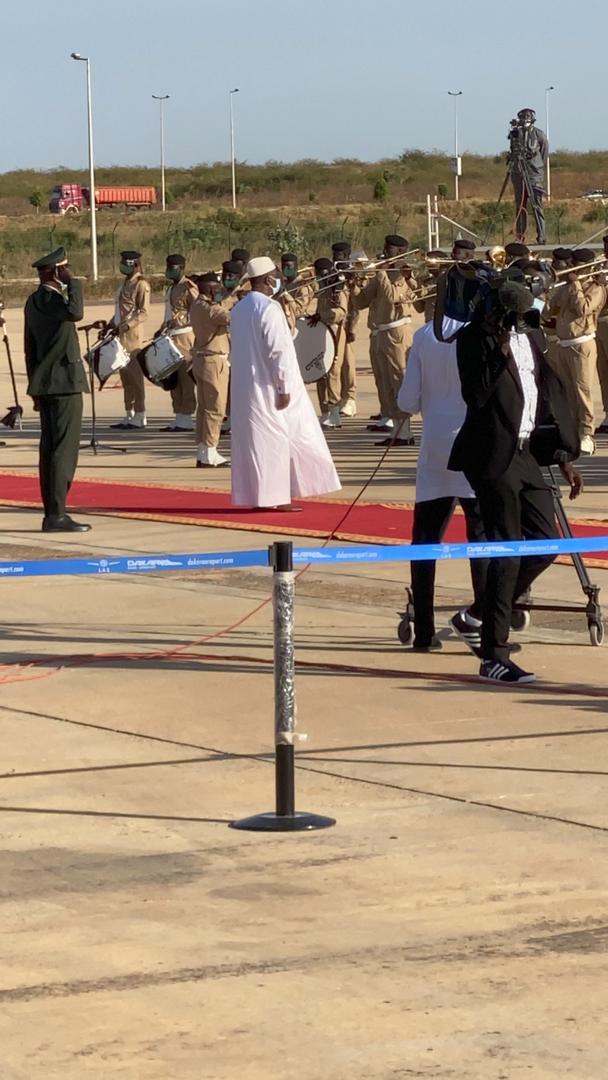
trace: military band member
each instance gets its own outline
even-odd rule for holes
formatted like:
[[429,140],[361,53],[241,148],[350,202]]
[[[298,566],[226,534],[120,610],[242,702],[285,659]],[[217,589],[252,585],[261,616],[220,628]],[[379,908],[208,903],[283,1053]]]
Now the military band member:
[[198,402],[196,418],[197,468],[213,468],[228,465],[228,460],[219,453],[218,449],[224,417],[227,409],[230,367],[229,362],[230,343],[228,330],[231,310],[237,301],[236,295],[225,297],[221,282],[215,272],[209,272],[196,279],[200,296],[192,305],[190,313],[195,338],[192,353],[192,372],[196,381]]
[[596,449],[593,438],[594,424],[593,386],[595,376],[597,355],[596,336],[599,315],[606,304],[607,288],[593,277],[579,282],[575,266],[592,262],[596,257],[593,249],[576,249],[573,254],[573,268],[566,276],[566,283],[556,290],[564,295],[559,298],[559,310],[556,317],[558,372],[569,396],[572,409],[577,421],[581,452],[592,455]]
[[[348,311],[345,323],[345,334],[344,355],[341,370],[341,403],[340,414],[345,417],[352,418],[356,416],[356,366],[354,346],[356,338],[356,330],[360,315],[355,300],[354,290],[350,290],[348,296]],[[341,240],[332,243],[332,256],[334,263],[338,269],[350,268],[352,249],[350,241]]]
[[190,322],[190,307],[199,294],[196,285],[185,273],[186,261],[182,254],[167,255],[165,276],[169,284],[166,291],[164,320],[158,333],[170,337],[185,359],[176,372],[177,385],[170,391],[174,413],[174,420],[161,430],[166,431],[194,431],[193,413],[196,407],[196,398],[194,384],[189,372],[194,336]]
[[[604,415],[604,419],[596,429],[595,434],[608,434],[608,302],[599,314],[596,338],[597,346],[597,364]],[[608,234],[603,237],[604,257],[608,260]]]
[[[400,235],[387,235],[385,239],[383,258],[393,260],[386,268],[376,271],[370,281],[364,285],[356,296],[356,304],[359,310],[369,308],[371,334],[370,341],[370,358],[380,403],[380,419],[367,426],[370,430],[390,433],[379,445],[413,445],[409,420],[398,407],[397,398],[412,341],[412,307],[415,298],[416,284],[410,268],[405,265],[405,257],[410,243]],[[392,433],[397,425],[402,434],[393,440]]]
[[144,375],[136,355],[144,344],[144,324],[149,314],[150,294],[150,285],[143,276],[141,264],[141,254],[135,250],[121,251],[119,268],[124,280],[117,292],[115,313],[108,326],[117,331],[120,342],[131,357],[129,364],[120,371],[124,394],[125,416],[123,420],[110,426],[117,429],[140,430],[147,426],[145,403]]
[[38,270],[40,285],[29,297],[25,306],[24,346],[29,394],[37,405],[40,417],[39,476],[44,513],[42,532],[83,532],[90,530],[91,525],[75,522],[66,512],[66,498],[76,470],[78,457],[83,405],[82,395],[88,390],[75,324],[83,318],[83,297],[81,284],[70,273],[65,248],[61,247],[31,264]]
[[316,311],[310,320],[313,325],[320,321],[331,329],[334,337],[336,352],[330,371],[317,382],[317,389],[321,418],[321,425],[326,428],[341,428],[340,408],[341,404],[341,376],[346,340],[346,323],[349,299],[346,284],[338,278],[333,262],[325,257],[314,261],[315,274],[319,290],[316,302]]
[[284,286],[277,298],[283,308],[293,337],[295,331],[297,319],[314,313],[315,301],[315,293],[311,282],[301,277],[298,272],[298,259],[296,255],[291,253],[284,253],[281,257],[281,270]]

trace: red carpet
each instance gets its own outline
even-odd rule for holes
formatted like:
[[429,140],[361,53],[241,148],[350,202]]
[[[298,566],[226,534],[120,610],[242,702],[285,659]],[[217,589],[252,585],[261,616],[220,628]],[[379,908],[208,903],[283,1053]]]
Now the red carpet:
[[[197,487],[176,487],[104,480],[83,480],[74,482],[69,499],[70,509],[133,518],[228,529],[236,529],[325,539],[335,529],[348,510],[348,500],[303,500],[298,503],[304,510],[296,515],[255,511],[231,507],[229,493]],[[361,502],[351,510],[335,538],[349,541],[394,544],[406,542],[411,538],[412,506],[407,504],[384,504]],[[0,505],[40,507],[38,477],[34,474],[19,474],[0,472]],[[578,521],[571,523],[574,535],[596,536],[608,533],[608,523]],[[456,541],[465,540],[463,516],[457,513],[452,520],[446,539]],[[608,568],[608,551],[586,560],[587,564]]]

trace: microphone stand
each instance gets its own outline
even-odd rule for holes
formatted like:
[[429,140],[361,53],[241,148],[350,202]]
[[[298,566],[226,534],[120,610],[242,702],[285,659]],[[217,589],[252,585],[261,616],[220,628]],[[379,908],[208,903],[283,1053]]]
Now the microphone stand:
[[89,442],[81,445],[80,450],[92,450],[95,457],[101,452],[116,453],[120,453],[124,454],[128,452],[127,448],[115,445],[103,444],[97,439],[97,422],[96,399],[95,373],[93,365],[93,359],[90,344],[90,333],[91,327],[87,325],[78,328],[82,332],[84,332],[86,341],[86,354],[89,373],[91,401],[91,438]]

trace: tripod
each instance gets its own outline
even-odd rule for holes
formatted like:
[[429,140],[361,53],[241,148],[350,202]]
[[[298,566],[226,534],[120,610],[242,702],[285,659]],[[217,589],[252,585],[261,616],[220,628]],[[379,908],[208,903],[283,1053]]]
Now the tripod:
[[128,453],[127,448],[114,445],[102,444],[97,438],[97,423],[96,400],[95,373],[93,363],[93,358],[90,343],[90,334],[91,326],[78,327],[80,331],[85,333],[86,345],[86,353],[89,375],[91,394],[91,438],[89,442],[81,445],[80,449],[84,450],[91,449],[95,457],[99,452],[119,453]]

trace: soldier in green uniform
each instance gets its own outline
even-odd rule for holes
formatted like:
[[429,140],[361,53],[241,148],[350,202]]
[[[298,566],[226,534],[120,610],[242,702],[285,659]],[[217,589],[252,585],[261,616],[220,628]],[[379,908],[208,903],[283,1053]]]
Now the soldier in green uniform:
[[39,456],[39,470],[41,494],[44,508],[42,532],[82,532],[90,530],[90,525],[77,523],[66,513],[65,502],[77,465],[83,406],[82,396],[88,389],[75,324],[83,317],[83,297],[81,284],[70,274],[65,248],[61,247],[31,264],[39,272],[40,284],[37,290],[28,297],[25,307],[24,349],[28,380],[28,393],[38,406],[41,425]]

